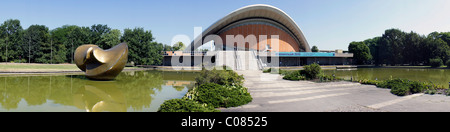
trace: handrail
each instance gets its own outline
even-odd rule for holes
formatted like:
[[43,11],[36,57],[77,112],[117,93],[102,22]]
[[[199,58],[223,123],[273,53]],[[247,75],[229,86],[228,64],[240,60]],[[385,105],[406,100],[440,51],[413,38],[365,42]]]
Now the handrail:
[[265,69],[264,68],[264,67],[260,58],[257,56],[256,51],[253,51],[253,53],[255,57],[256,61],[257,59],[258,68],[261,70]]
[[241,69],[240,56],[237,55],[237,51],[234,51],[235,59],[235,64],[236,70],[240,70]]

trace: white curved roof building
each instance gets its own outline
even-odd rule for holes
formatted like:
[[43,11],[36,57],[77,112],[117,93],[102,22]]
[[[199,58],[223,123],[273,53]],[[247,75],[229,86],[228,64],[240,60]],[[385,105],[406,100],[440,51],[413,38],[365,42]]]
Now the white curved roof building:
[[[191,44],[191,48],[195,49],[207,42],[208,42],[214,39],[217,48],[217,44],[223,44],[223,47],[234,47],[235,49],[244,50],[270,51],[279,52],[311,52],[310,47],[307,41],[299,27],[293,19],[283,11],[271,5],[259,4],[242,7],[232,12],[219,20],[203,31],[202,35],[198,36],[194,45],[194,40]],[[236,35],[242,35],[247,40],[249,35],[254,35],[256,39],[255,43],[247,41],[241,43],[246,43],[244,44],[239,44],[242,40]],[[218,42],[217,37],[206,37],[212,35],[221,37],[222,43]],[[227,40],[227,36],[236,37],[236,41]],[[278,40],[279,45],[274,45],[274,39]],[[200,38],[203,40],[200,42]]]

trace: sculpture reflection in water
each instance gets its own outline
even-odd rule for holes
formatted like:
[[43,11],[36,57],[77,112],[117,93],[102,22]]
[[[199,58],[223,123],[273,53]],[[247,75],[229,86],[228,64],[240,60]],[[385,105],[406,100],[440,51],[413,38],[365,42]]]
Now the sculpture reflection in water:
[[128,47],[126,43],[121,43],[107,50],[104,50],[98,47],[97,45],[89,44],[82,45],[77,48],[74,55],[75,64],[76,64],[78,68],[85,72],[86,77],[90,79],[97,80],[113,80],[124,68],[127,62],[128,54]]
[[184,73],[163,71],[149,70],[151,71],[134,71],[122,72],[117,76],[115,81],[94,81],[86,79],[86,75],[58,75],[44,76],[29,75],[7,76],[0,76],[0,112],[5,111],[87,111],[91,112],[98,111],[156,111],[163,101],[162,100],[172,98],[181,98],[189,88],[193,87],[195,82],[194,78],[198,73],[188,72]]
[[88,112],[102,112],[106,111],[113,112],[123,112],[127,111],[126,101],[124,94],[117,88],[117,84],[114,82],[88,82],[84,87],[84,88],[79,89],[79,91],[73,95],[73,101],[75,106],[80,109],[84,109]]

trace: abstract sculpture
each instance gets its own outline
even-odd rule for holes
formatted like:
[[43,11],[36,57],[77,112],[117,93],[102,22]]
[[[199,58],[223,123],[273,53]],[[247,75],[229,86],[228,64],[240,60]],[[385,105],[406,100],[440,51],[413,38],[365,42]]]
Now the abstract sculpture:
[[89,44],[82,45],[77,48],[74,55],[75,63],[79,69],[85,72],[86,77],[90,79],[97,80],[112,80],[122,71],[125,66],[127,62],[128,52],[128,47],[126,43],[121,43],[107,50],[104,50],[98,47],[97,45]]

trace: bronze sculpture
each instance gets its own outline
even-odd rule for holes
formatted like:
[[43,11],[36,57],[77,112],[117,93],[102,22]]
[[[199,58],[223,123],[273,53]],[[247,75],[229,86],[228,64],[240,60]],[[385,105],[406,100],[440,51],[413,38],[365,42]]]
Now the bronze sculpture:
[[127,62],[128,54],[128,47],[126,43],[121,43],[107,50],[102,49],[96,45],[90,44],[81,45],[76,49],[74,57],[75,63],[79,69],[85,72],[86,77],[90,79],[97,80],[113,80],[124,68]]

